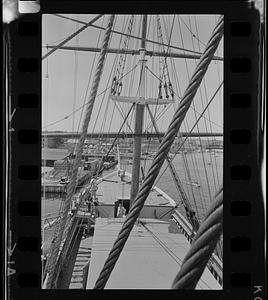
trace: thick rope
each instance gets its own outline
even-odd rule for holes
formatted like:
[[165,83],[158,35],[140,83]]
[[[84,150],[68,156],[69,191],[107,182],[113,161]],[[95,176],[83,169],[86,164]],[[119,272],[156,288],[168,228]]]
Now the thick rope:
[[[191,204],[188,199],[178,175],[173,164],[171,160],[168,156],[166,156],[167,166],[170,170],[173,180],[182,202],[186,211],[187,217],[189,220],[192,226],[194,231],[198,231],[197,230],[199,226],[199,222],[197,218],[192,215],[190,218],[187,213],[189,211],[193,211]],[[159,133],[159,131],[156,123],[154,119],[151,111],[148,105],[148,103],[146,106],[148,111],[151,118],[152,123],[155,129],[156,133]],[[176,206],[178,206],[178,202]],[[160,137],[159,140],[160,142]]]
[[67,195],[64,204],[63,218],[61,220],[59,234],[53,246],[53,250],[51,256],[50,267],[51,265],[51,270],[49,270],[49,275],[47,283],[47,288],[53,288],[54,275],[53,276],[56,263],[64,229],[66,224],[67,217],[71,202],[72,197],[74,193],[77,182],[77,177],[79,165],[80,164],[83,150],[83,145],[86,138],[88,125],[90,120],[94,104],[98,89],[99,83],[103,69],[104,62],[111,33],[112,28],[114,20],[114,15],[111,15],[108,22],[107,28],[105,32],[102,45],[102,49],[100,53],[97,66],[94,77],[90,95],[89,98],[88,105],[86,109],[85,116],[80,139],[78,144],[76,156],[70,182],[67,187]]
[[172,285],[172,289],[194,289],[200,278],[214,250],[222,232],[223,206],[223,189],[222,184],[214,196],[214,200],[209,210],[192,243],[189,251],[186,255],[183,262],[179,272],[176,276],[174,280]]
[[125,221],[112,248],[96,283],[94,289],[103,289],[107,282],[125,244],[135,223],[157,177],[172,144],[179,130],[185,116],[199,87],[221,39],[223,35],[223,17],[221,17],[218,22],[215,28],[203,54],[199,62],[186,90],[177,110],[161,143],[157,154],[155,157],[144,181],[127,216]]

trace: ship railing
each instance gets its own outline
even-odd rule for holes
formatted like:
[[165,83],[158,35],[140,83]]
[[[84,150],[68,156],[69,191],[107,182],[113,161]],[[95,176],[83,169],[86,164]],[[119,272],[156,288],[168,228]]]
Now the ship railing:
[[[172,218],[178,226],[184,235],[191,244],[193,237],[193,230],[192,226],[181,213],[177,210],[175,210],[172,216]],[[209,261],[207,266],[211,273],[214,277],[219,283],[221,286],[223,282],[222,276],[223,272],[223,268],[222,263],[218,257],[218,256],[213,253]]]
[[216,280],[222,285],[223,281],[222,275],[223,273],[223,268],[222,263],[218,257],[218,256],[213,253],[209,261],[207,266],[210,271]]
[[173,214],[172,213],[172,218],[181,230],[184,235],[187,239],[187,240],[191,242],[192,240],[192,236],[193,230],[192,226],[184,217],[178,210],[175,210]]
[[[78,201],[80,204],[79,210],[82,214],[86,212],[88,208],[87,209],[87,205],[85,205],[85,201],[89,196],[91,192],[91,185],[89,184],[87,184],[83,186],[83,187],[80,191],[76,197],[78,198]],[[113,177],[116,173],[117,175],[117,171],[114,171],[102,177],[97,179],[96,181],[97,185],[99,184],[106,179],[110,178],[108,177]],[[80,217],[79,211],[77,216]]]
[[53,212],[55,213],[48,213],[44,215],[44,219],[54,218],[58,216],[58,212]]

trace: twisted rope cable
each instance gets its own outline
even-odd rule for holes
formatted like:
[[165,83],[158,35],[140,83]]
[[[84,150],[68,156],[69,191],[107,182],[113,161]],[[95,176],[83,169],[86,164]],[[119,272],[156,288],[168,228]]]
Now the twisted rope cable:
[[[193,210],[186,194],[182,185],[181,181],[169,156],[166,156],[167,166],[168,167],[169,167],[175,186],[179,194],[181,199],[181,203],[185,206],[192,211],[194,211]],[[151,111],[148,104],[146,106],[148,111],[151,118],[152,123],[155,129],[156,133],[159,133],[159,131],[156,123],[154,119]],[[187,216],[189,220],[193,227],[193,229],[198,230],[194,227],[197,226],[199,227],[199,222],[196,218],[196,220],[191,217],[190,218]],[[159,217],[161,219],[166,213]],[[180,204],[178,203],[177,203],[176,207]],[[174,209],[173,207],[172,211]],[[160,142],[160,137],[159,140]]]
[[165,158],[179,130],[183,120],[199,87],[221,39],[223,35],[223,17],[221,17],[216,26],[209,41],[192,77],[181,101],[165,135],[164,136],[159,148],[158,152],[152,162],[152,164],[142,185],[128,214],[120,232],[112,248],[96,283],[94,289],[103,289],[107,282],[125,244],[145,202],[158,175]]
[[95,100],[97,93],[100,80],[103,69],[104,62],[110,37],[114,19],[115,15],[111,15],[109,19],[107,27],[104,36],[102,45],[102,49],[100,53],[97,66],[94,77],[90,95],[89,98],[88,105],[86,109],[84,121],[83,123],[81,136],[78,144],[76,156],[72,172],[71,180],[67,187],[67,195],[64,204],[63,218],[61,220],[59,234],[53,246],[53,250],[51,256],[51,260],[50,264],[51,270],[49,270],[49,275],[47,283],[47,288],[53,288],[54,274],[55,267],[62,238],[64,229],[66,224],[66,221],[71,202],[71,199],[74,193],[77,182],[77,177],[79,165],[80,164],[83,150],[83,145],[86,138],[88,125],[90,120]]
[[222,232],[223,206],[223,189],[222,184],[214,196],[214,201],[207,213],[207,214],[195,237],[192,242],[191,247],[185,257],[180,270],[176,276],[172,284],[172,289],[194,289],[200,278],[214,250]]

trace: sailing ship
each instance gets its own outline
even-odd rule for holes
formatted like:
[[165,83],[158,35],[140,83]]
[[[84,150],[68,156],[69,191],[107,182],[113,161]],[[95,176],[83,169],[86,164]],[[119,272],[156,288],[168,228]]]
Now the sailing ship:
[[[214,211],[206,212],[222,192],[219,162],[202,148],[201,138],[202,134],[208,140],[213,138],[209,107],[223,85],[218,81],[212,89],[215,93],[211,98],[195,106],[193,101],[198,89],[205,88],[204,78],[210,63],[220,75],[223,59],[218,49],[223,33],[223,18],[217,15],[213,20],[210,35],[204,43],[198,35],[198,17],[189,15],[189,24],[180,16],[143,15],[111,16],[90,16],[89,23],[66,15],[56,15],[61,21],[82,23],[82,27],[58,45],[46,45],[47,52],[43,57],[45,67],[50,54],[73,50],[76,54],[87,50],[95,53],[96,62],[91,68],[95,73],[91,83],[91,90],[83,107],[83,121],[77,144],[68,160],[68,171],[61,183],[64,188],[59,214],[51,221],[43,225],[44,237],[50,229],[51,244],[43,254],[42,286],[46,289],[80,288],[87,289],[222,289],[222,238],[220,228],[208,242],[205,259],[203,251],[191,252],[205,230],[203,225]],[[104,123],[110,121],[109,129],[114,119],[121,119],[120,126],[111,143],[104,139],[104,125],[93,148],[106,143],[98,153],[98,163],[89,169],[85,151],[85,141],[90,141],[89,125],[93,122],[93,109],[101,110],[101,105],[97,105],[96,100],[102,81],[106,82],[107,87],[102,94],[107,104],[103,116]],[[66,42],[86,28],[100,30],[102,39],[102,47],[64,46]],[[180,33],[183,42],[182,25],[190,31],[194,49],[176,46],[172,34],[174,30]],[[177,76],[177,60],[182,60],[186,67],[189,81],[182,95]],[[194,129],[202,151],[183,150]],[[162,176],[167,176],[167,168],[170,173],[166,185],[172,184],[175,196],[171,196],[165,186],[157,186]],[[193,125],[184,124],[184,134],[181,126],[188,110],[192,110]],[[175,110],[174,116],[168,119],[166,112],[171,109]],[[201,134],[199,129],[203,121],[207,130]],[[114,65],[108,60],[109,55],[114,57]],[[101,119],[95,113],[95,123]],[[45,131],[44,139],[48,138],[49,131]],[[206,169],[207,159],[212,168]],[[186,268],[193,263],[192,272]],[[43,202],[46,206],[46,188]],[[97,25],[101,19],[105,25]],[[117,20],[122,28],[116,27]],[[109,68],[112,76],[107,76]],[[176,142],[176,148],[170,151]],[[192,189],[195,184],[199,189]],[[109,110],[110,103],[114,108]],[[156,145],[153,149],[150,142]],[[166,132],[161,134],[165,126]],[[203,169],[197,168],[198,163]]]

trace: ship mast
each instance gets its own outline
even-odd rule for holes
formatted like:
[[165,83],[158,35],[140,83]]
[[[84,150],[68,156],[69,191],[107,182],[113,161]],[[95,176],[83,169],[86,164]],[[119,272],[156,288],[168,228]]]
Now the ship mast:
[[[134,140],[133,157],[132,180],[130,196],[130,208],[133,203],[139,189],[140,166],[141,148],[141,136],[143,128],[144,108],[144,104],[140,103],[135,103],[135,122],[134,135],[135,133]],[[139,51],[140,55],[140,65],[141,69],[140,73],[139,92],[139,98],[145,99],[145,66],[146,62],[145,57],[146,51],[145,46],[146,48],[146,41],[147,19],[147,15],[143,15],[142,24],[142,34],[141,47]]]

